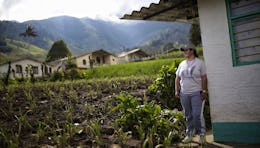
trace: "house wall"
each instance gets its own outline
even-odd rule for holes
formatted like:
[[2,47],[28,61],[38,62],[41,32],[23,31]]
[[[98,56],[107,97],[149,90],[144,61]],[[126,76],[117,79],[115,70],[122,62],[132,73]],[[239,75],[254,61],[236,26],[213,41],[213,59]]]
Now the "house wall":
[[109,64],[113,65],[111,64],[117,64],[118,59],[117,61],[117,59],[118,58],[112,55],[108,56],[108,58]]
[[127,54],[126,56],[118,57],[118,63],[122,63],[131,62],[129,60],[129,56]]
[[[76,58],[76,63],[78,68],[90,68],[89,57],[92,57],[95,61],[94,66],[101,65],[105,65],[116,64],[117,62],[117,61],[116,57],[115,57],[111,55],[100,55],[96,54],[90,55],[92,54],[86,54],[88,55],[81,56]],[[97,57],[100,57],[100,63],[97,63]],[[84,60],[86,60],[86,64],[84,66],[83,61]],[[103,58],[104,56],[104,60],[103,62]]]
[[210,102],[211,114],[214,138],[215,141],[230,142],[260,143],[260,64],[256,64],[243,66],[233,66],[232,59],[230,38],[227,17],[225,0],[198,0],[198,5],[200,22],[202,41],[204,56],[207,69],[208,79],[208,85]]
[[124,56],[118,58],[118,62],[121,63],[129,62],[140,61],[145,57],[137,52],[134,53],[128,54]]
[[142,59],[142,55],[141,55],[137,53],[133,53],[129,55],[129,60],[132,61],[141,61]]
[[[24,77],[29,77],[31,76],[27,75],[26,69],[27,65],[31,65],[37,67],[38,67],[38,73],[34,73],[35,78],[36,77],[38,77],[42,76],[42,63],[37,62],[29,59],[25,59],[25,60],[16,61],[11,63],[11,70],[12,68],[15,72],[15,77],[20,78],[22,77],[22,74],[23,74]],[[0,68],[1,77],[5,75],[6,74],[8,70],[8,65],[9,67],[8,63],[1,65]],[[17,73],[16,66],[17,65],[21,65],[22,67],[22,73],[19,73]],[[11,71],[10,78],[13,78],[13,74]],[[49,71],[49,67],[48,65],[48,69]]]
[[[86,54],[88,55],[81,56],[76,58],[76,63],[78,68],[89,68],[90,67],[89,58],[90,54]],[[84,60],[86,60],[86,64],[84,66],[83,61]]]

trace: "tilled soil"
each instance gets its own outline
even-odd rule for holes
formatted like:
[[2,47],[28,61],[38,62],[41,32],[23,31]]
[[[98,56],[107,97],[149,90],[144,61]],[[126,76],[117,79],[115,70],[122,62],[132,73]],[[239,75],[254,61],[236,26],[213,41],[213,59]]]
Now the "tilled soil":
[[[144,94],[149,100],[149,94],[147,94],[148,87],[152,84],[152,80],[148,79],[136,80],[97,81],[90,82],[86,81],[57,83],[49,83],[43,84],[10,86],[8,89],[0,89],[0,143],[0,147],[11,147],[9,146],[21,147],[75,147],[79,146],[84,147],[92,147],[99,144],[102,147],[108,147],[117,144],[121,142],[115,137],[115,130],[113,127],[113,122],[118,116],[116,112],[111,112],[112,108],[116,106],[117,100],[114,98],[122,92],[127,92],[133,95],[133,96],[143,98]],[[100,125],[101,129],[101,145],[99,139],[94,135],[99,132],[94,130],[94,123]],[[141,143],[132,139],[129,143],[128,147],[134,147]]]

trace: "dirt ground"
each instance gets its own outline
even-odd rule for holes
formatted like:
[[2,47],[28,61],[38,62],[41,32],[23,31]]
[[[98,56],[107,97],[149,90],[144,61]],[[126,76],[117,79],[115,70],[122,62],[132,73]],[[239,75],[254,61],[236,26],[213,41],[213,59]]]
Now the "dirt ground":
[[[10,147],[33,148],[72,147],[82,148],[99,147],[117,148],[122,147],[141,147],[140,141],[131,138],[127,139],[122,143],[116,134],[113,123],[114,119],[118,118],[118,114],[110,110],[117,104],[116,96],[123,92],[127,92],[136,97],[142,98],[145,96],[149,99],[151,99],[148,92],[148,88],[153,82],[149,79],[141,80],[122,80],[102,82],[103,81],[89,82],[80,81],[82,82],[57,83],[13,86],[6,89],[0,89],[0,148]],[[212,131],[207,132],[207,145],[203,147],[213,148],[219,148],[223,147],[232,148],[256,148],[260,145],[237,144],[227,143],[217,143],[213,141]],[[194,138],[194,142],[189,145],[176,142],[172,147],[202,147],[198,143],[198,139]],[[101,126],[100,131],[94,127],[96,122]],[[96,136],[100,133],[100,137]]]
[[[49,147],[53,146],[62,147],[92,147],[97,145],[97,138],[91,133],[94,125],[91,126],[92,121],[97,121],[101,128],[102,143],[99,147],[110,147],[114,144],[118,144],[119,142],[117,138],[115,138],[115,132],[113,126],[113,120],[117,117],[117,113],[111,112],[112,108],[117,104],[115,97],[124,91],[129,93],[136,97],[142,98],[147,91],[148,87],[152,84],[152,80],[118,80],[120,81],[98,82],[85,82],[65,83],[42,85],[27,85],[15,87],[10,87],[7,89],[0,89],[0,104],[1,108],[0,112],[0,147],[8,147],[12,146],[17,147]],[[131,147],[136,147],[139,143],[131,139],[128,143]],[[96,135],[99,131],[94,131]]]

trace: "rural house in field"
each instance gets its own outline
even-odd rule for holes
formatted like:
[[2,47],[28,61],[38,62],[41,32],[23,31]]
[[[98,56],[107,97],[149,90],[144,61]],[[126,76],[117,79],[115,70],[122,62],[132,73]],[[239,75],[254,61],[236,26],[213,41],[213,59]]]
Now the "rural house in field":
[[[76,63],[77,67],[78,68],[83,69],[87,68],[91,68],[91,66],[96,67],[105,65],[109,65],[116,64],[117,62],[117,57],[114,55],[102,49],[98,50],[97,50],[86,53],[76,56],[71,57],[71,60]],[[68,61],[68,57],[66,57],[64,58],[49,62],[48,64],[49,64],[53,67],[54,71],[63,71],[66,69],[66,65]]]
[[148,57],[148,54],[141,50],[142,49],[136,48],[138,49],[134,49],[127,52],[122,52],[122,53],[118,55],[118,63],[134,62],[138,61],[142,61],[144,58]]
[[[15,61],[11,61],[10,66],[11,64],[11,71],[10,78],[15,78],[30,77],[30,73],[34,73],[32,74],[36,77],[40,77],[50,73],[52,73],[52,68],[51,66],[47,64],[42,64],[44,63],[33,59],[27,58],[24,59],[16,60]],[[9,64],[9,62],[0,65],[0,77],[4,77],[8,72]]]
[[199,22],[201,29],[202,43],[207,70],[208,78],[208,86],[214,141],[223,142],[254,143],[260,143],[260,54],[260,1],[258,0],[161,0],[157,5],[153,3],[147,8],[143,8],[139,11],[135,11],[129,15],[125,15],[123,19],[145,20],[164,21],[178,21],[182,22],[195,23]]
[[64,71],[66,68],[66,64],[68,59],[69,58],[65,57],[64,58],[49,62],[47,63],[52,66],[54,72],[55,71]]
[[115,64],[117,63],[117,59],[116,56],[102,49],[98,50],[83,54],[73,57],[73,58],[75,61],[78,68],[90,68],[91,66],[92,63],[94,68],[95,67],[105,65],[110,65]]

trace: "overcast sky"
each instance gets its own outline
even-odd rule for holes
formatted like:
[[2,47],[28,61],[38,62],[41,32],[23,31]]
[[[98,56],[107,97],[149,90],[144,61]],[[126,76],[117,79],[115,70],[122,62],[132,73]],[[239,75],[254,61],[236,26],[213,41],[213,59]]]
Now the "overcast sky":
[[21,22],[29,20],[38,20],[45,19],[51,17],[63,15],[73,16],[78,18],[87,17],[95,19],[109,20],[114,21],[118,21],[120,17],[121,17],[125,14],[130,14],[134,10],[139,10],[143,6],[148,7],[152,3],[158,3],[160,0],[0,0],[0,20],[15,20]]

